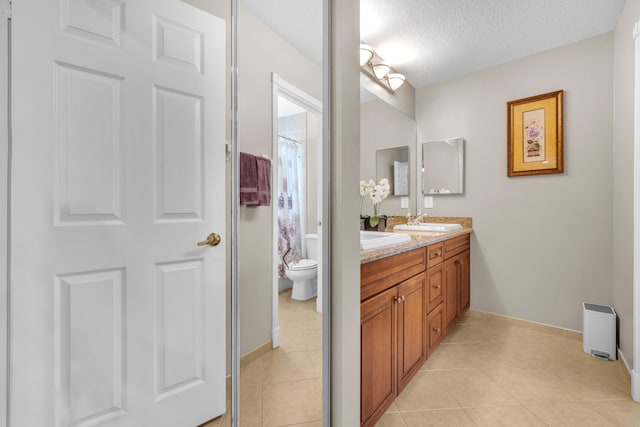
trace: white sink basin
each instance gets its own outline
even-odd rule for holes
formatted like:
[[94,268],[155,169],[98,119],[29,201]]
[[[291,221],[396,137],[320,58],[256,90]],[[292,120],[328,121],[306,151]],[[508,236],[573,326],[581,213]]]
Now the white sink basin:
[[462,229],[462,227],[460,224],[438,223],[420,223],[415,225],[411,225],[403,224],[394,226],[394,230],[405,231],[419,231],[442,232],[447,232]]
[[411,240],[411,238],[408,234],[388,232],[364,231],[360,230],[360,250],[367,250],[383,248],[405,243]]

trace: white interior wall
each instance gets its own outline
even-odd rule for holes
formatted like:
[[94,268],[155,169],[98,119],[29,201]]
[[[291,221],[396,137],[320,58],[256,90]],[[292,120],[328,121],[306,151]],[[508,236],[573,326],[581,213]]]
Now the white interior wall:
[[[613,37],[611,33],[545,52],[446,82],[417,89],[416,100],[416,118],[418,125],[418,143],[457,135],[466,139],[466,186],[464,196],[434,196],[434,207],[428,214],[440,216],[469,216],[473,218],[472,253],[472,308],[488,311],[575,330],[582,330],[581,301],[607,305],[613,302],[612,281],[613,183],[612,174],[613,102]],[[560,89],[564,90],[564,138],[565,174],[516,177],[508,178],[506,174],[506,102]]]
[[613,303],[619,318],[619,347],[629,367],[633,367],[633,225],[634,121],[634,70],[635,50],[633,36],[633,26],[640,18],[640,0],[626,0],[614,33],[614,73],[613,86],[614,94],[613,117],[614,128],[613,149]]
[[[272,149],[272,92],[271,73],[275,72],[284,80],[317,99],[322,99],[322,69],[268,28],[247,9],[241,5],[239,13],[238,34],[238,74],[238,125],[239,151],[257,155],[265,154],[270,156]],[[240,206],[238,244],[240,319],[240,353],[244,354],[271,340],[271,301],[273,269],[272,264],[272,208],[261,206],[256,207]]]

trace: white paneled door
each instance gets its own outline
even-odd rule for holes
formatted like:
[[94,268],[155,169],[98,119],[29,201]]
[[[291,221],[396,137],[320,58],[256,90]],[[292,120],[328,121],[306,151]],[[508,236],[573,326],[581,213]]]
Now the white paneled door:
[[[12,140],[10,294],[10,374],[9,418],[11,427],[97,426],[193,427],[225,412],[225,89],[225,21],[176,0],[29,0],[13,2],[12,39]],[[223,238],[218,246],[195,244],[215,232]]]

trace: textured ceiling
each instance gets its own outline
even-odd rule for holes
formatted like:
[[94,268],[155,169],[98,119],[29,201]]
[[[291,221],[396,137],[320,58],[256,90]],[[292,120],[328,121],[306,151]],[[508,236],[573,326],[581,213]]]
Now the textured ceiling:
[[[613,30],[625,0],[361,0],[361,39],[371,45],[400,72],[405,74],[413,86],[419,87],[507,62],[512,60],[605,33]],[[322,47],[322,0],[239,0],[269,26],[317,63],[321,63]]]

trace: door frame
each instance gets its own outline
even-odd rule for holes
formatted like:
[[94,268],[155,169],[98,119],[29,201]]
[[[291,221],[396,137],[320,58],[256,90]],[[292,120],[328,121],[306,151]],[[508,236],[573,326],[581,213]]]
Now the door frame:
[[0,384],[4,384],[0,389],[0,414],[6,414],[0,418],[0,427],[8,427],[9,372],[8,368],[9,358],[9,303],[9,244],[10,217],[9,213],[10,183],[10,120],[9,116],[10,94],[10,24],[11,12],[9,0],[1,0],[0,5],[0,272],[6,272],[0,275],[0,333]]
[[[277,274],[277,270],[280,259],[278,255],[278,247],[279,232],[277,212],[277,183],[278,169],[277,165],[278,157],[278,97],[282,96],[303,108],[309,113],[317,114],[321,118],[318,122],[320,135],[324,134],[322,127],[322,103],[308,94],[283,79],[276,73],[272,73],[272,182],[272,209],[273,227],[272,240],[273,244],[272,253],[273,272],[272,283],[272,348],[278,348],[280,343],[279,308],[279,286]],[[318,191],[317,195],[318,239],[318,294],[316,310],[321,312],[322,297],[323,293],[322,268],[323,263],[322,256],[322,208],[323,204],[322,191]],[[317,184],[321,186],[323,173],[323,165],[322,138],[317,138]],[[306,154],[306,146],[304,149]]]
[[634,209],[633,220],[634,224],[633,239],[633,351],[633,368],[631,372],[631,390],[633,400],[640,402],[640,259],[638,258],[640,254],[640,20],[634,26],[633,33],[633,37],[635,44],[635,83],[634,106],[634,172],[633,177],[634,199],[633,203]]

